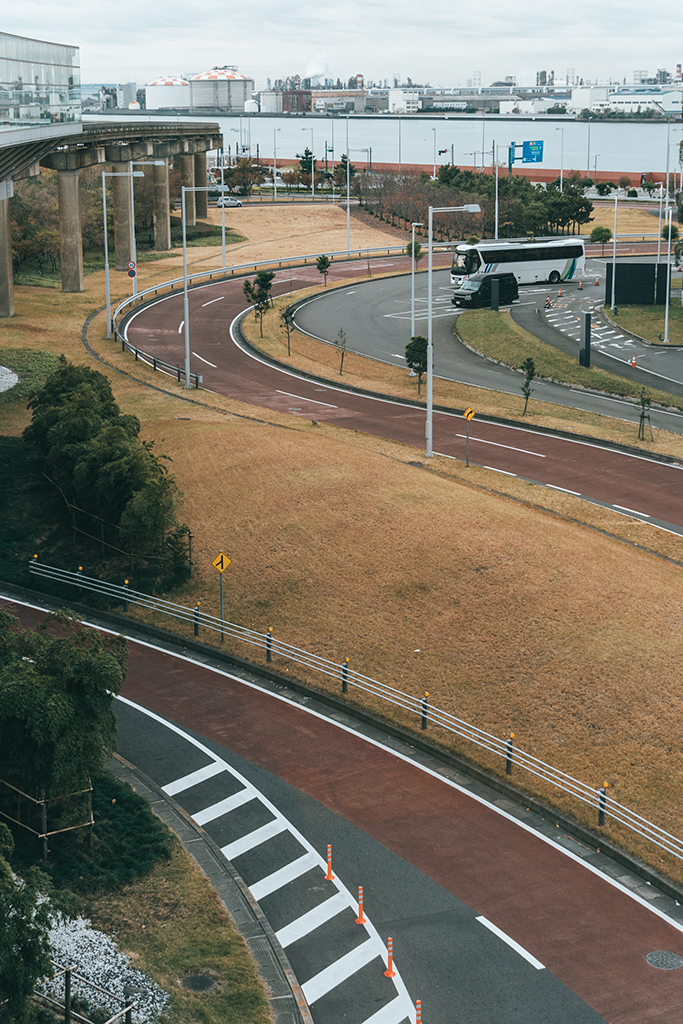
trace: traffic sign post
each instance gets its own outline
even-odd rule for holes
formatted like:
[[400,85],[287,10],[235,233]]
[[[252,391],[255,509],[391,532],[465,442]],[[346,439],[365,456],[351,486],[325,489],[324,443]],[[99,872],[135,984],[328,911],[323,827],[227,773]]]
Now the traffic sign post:
[[466,467],[469,468],[469,429],[471,420],[474,418],[475,414],[474,410],[470,407],[468,407],[463,414],[463,415],[466,420]]
[[222,551],[212,562],[212,566],[219,572],[220,578],[220,607],[221,629],[221,642],[224,641],[224,597],[223,574],[224,570],[231,564],[231,559],[226,556]]
[[128,269],[128,275],[131,279],[136,277],[136,263],[133,259],[127,263]]

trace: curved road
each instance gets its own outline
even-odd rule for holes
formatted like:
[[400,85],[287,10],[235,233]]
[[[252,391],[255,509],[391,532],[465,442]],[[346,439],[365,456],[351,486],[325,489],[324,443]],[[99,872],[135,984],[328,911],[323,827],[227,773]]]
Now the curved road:
[[[245,307],[241,280],[214,283],[191,291],[189,297],[193,368],[203,371],[205,387],[241,401],[393,439],[421,449],[424,445],[425,411],[402,403],[349,392],[337,386],[308,380],[293,371],[274,368],[240,343],[239,333],[230,327]],[[575,494],[673,532],[683,533],[683,509],[681,505],[681,468],[581,441],[540,434],[529,428],[505,426],[474,420],[470,433],[470,458],[477,464]],[[183,295],[170,295],[138,310],[125,325],[129,342],[168,360],[183,362]],[[434,453],[465,461],[465,424],[458,414],[436,413],[434,420]],[[273,289],[276,295],[318,284],[320,276],[314,267],[277,272]],[[350,303],[350,318],[359,285],[328,297],[337,304]],[[376,269],[402,269],[409,262],[404,258],[377,260]],[[334,263],[334,272],[340,277],[358,274],[357,263]],[[404,277],[393,283],[398,287],[409,288],[409,279]],[[397,348],[406,331],[400,327],[396,332]],[[492,365],[472,357],[488,371]],[[338,322],[346,322],[343,309]]]
[[[421,999],[426,1020],[454,1024],[678,1024],[683,996],[683,970],[659,970],[645,959],[657,949],[683,957],[683,914],[673,903],[595,850],[558,833],[554,825],[503,799],[416,751],[286,688],[187,654],[131,639],[127,678],[118,709],[121,753],[173,796],[228,856],[251,889],[285,948],[318,1024],[399,1024],[415,1017],[408,1000]],[[386,979],[381,944],[393,937],[398,978]],[[355,923],[356,905],[347,898],[363,884],[368,927]],[[332,844],[334,882],[324,880],[326,844]],[[39,618],[33,610],[6,603],[27,625]]]

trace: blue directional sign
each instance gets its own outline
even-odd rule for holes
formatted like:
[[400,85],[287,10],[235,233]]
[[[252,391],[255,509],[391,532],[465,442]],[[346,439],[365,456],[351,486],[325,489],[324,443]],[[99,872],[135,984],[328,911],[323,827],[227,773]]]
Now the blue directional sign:
[[540,163],[543,159],[543,141],[539,140],[540,141],[531,141],[522,143],[523,148],[522,159],[522,163]]

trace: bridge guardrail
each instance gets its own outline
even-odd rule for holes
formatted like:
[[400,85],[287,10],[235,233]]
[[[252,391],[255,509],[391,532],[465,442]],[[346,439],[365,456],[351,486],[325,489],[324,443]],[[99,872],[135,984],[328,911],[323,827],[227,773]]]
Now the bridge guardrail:
[[134,590],[126,584],[119,585],[45,564],[35,559],[28,564],[30,573],[40,578],[69,585],[121,601],[127,613],[130,604],[166,615],[193,626],[195,635],[203,628],[228,636],[265,651],[268,663],[276,655],[339,681],[343,694],[351,686],[420,718],[420,728],[425,731],[431,723],[506,761],[506,775],[511,775],[515,766],[544,781],[597,811],[600,827],[608,816],[679,860],[683,860],[683,841],[610,797],[607,792],[607,784],[594,788],[514,745],[512,736],[502,739],[429,703],[428,694],[418,697],[357,672],[350,667],[349,660],[337,663],[282,641],[272,635],[272,629],[262,633],[202,612],[199,606],[190,608]]

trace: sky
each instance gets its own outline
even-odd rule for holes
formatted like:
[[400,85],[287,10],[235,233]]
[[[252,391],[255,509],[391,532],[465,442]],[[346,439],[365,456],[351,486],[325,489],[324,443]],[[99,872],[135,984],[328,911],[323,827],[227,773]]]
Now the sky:
[[534,84],[537,70],[555,71],[556,80],[563,83],[569,67],[583,79],[633,82],[633,71],[645,69],[652,76],[658,66],[673,72],[683,57],[678,28],[679,12],[671,0],[663,0],[655,17],[643,0],[579,0],[559,5],[545,0],[488,0],[487,4],[404,0],[338,0],[332,3],[303,0],[293,4],[278,0],[253,0],[249,3],[201,4],[176,0],[24,0],[6,9],[0,28],[10,33],[78,46],[83,83],[135,81],[140,87],[160,75],[198,73],[216,65],[235,65],[264,89],[267,80],[315,71],[344,80],[359,73],[376,82],[397,77],[441,87],[464,86],[479,71],[482,85],[514,75],[519,84]]

